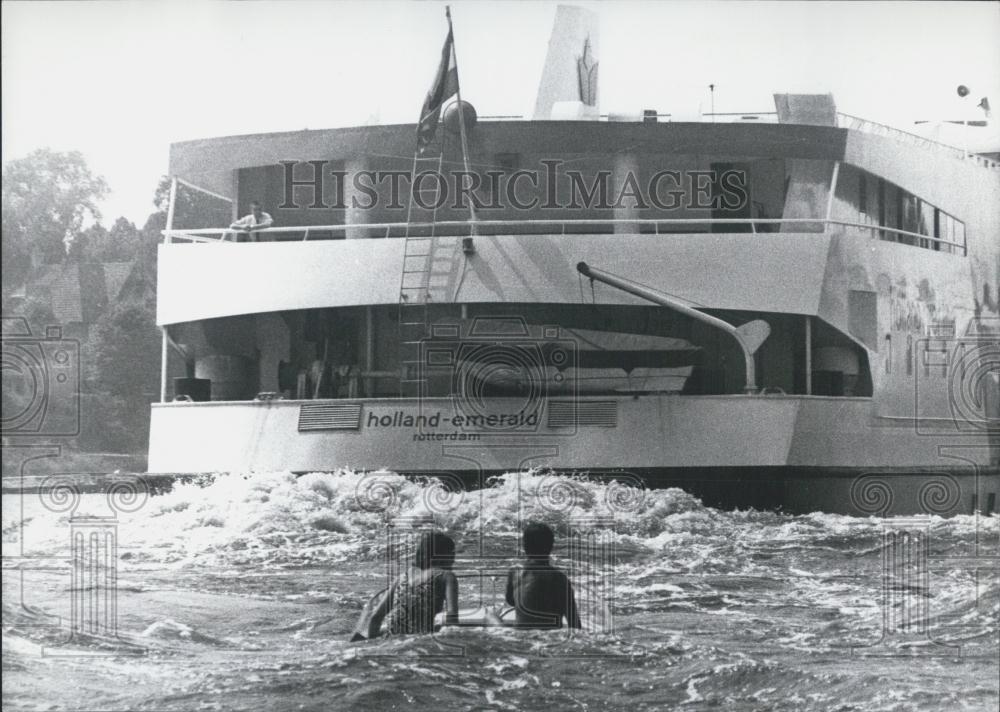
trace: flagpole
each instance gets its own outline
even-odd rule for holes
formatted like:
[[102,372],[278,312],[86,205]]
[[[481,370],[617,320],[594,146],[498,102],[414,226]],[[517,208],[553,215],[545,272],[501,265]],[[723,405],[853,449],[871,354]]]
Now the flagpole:
[[[461,84],[458,69],[457,55],[450,11],[450,4],[446,8],[446,15],[449,26],[449,33],[452,37],[451,50],[455,66],[456,84],[456,95],[458,104],[459,124],[464,170],[467,175],[471,174],[468,155],[468,150],[464,117],[464,112],[460,88]],[[477,234],[476,227],[476,218],[474,200],[470,192],[470,229],[473,236]]]

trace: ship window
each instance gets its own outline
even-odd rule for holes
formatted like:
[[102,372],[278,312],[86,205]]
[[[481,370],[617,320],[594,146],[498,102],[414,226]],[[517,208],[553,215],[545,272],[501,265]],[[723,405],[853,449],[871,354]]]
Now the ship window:
[[[917,232],[933,237],[938,237],[936,215],[937,211],[934,206],[924,201],[919,201],[920,205],[920,218]],[[922,240],[920,246],[925,248],[934,249],[939,249],[938,243],[931,240]]]
[[[899,229],[909,232],[920,232],[920,200],[914,196],[903,191],[898,191],[900,196],[900,225]],[[916,244],[916,238],[906,235],[899,235],[900,239],[907,244]]]
[[[892,204],[895,206],[894,213],[893,227],[899,230],[903,230],[903,211],[904,207],[903,192],[894,185],[892,192],[895,199]],[[905,236],[896,233],[896,242],[905,242]]]
[[[879,179],[878,184],[878,192],[877,197],[878,225],[885,227],[887,218],[886,211],[886,185],[884,180]],[[885,240],[888,233],[882,232],[881,231],[880,238]]]
[[[839,219],[886,228],[875,233],[881,240],[955,254],[963,252],[965,241],[965,224],[931,203],[883,179],[850,166],[843,166],[840,184],[845,188],[837,192],[838,202],[834,205]],[[901,234],[896,231],[901,231],[914,234]]]
[[[941,239],[960,245],[965,245],[965,226],[963,222],[940,210],[940,214],[939,218],[940,222]],[[945,245],[944,248],[951,252],[956,252],[962,248],[951,245]]]

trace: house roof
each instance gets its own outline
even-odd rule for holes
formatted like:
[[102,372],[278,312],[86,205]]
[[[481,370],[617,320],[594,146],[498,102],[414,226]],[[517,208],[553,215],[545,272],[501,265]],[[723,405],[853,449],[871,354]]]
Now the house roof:
[[134,262],[112,262],[108,263],[66,263],[41,266],[35,270],[27,282],[26,295],[39,300],[49,305],[57,321],[63,324],[80,323],[93,324],[106,309],[108,304],[119,299],[130,276],[137,267]]

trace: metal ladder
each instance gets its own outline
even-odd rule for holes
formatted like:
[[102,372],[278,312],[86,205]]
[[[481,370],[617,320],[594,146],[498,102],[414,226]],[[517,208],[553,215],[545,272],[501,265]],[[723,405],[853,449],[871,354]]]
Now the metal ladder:
[[[400,354],[400,397],[418,397],[425,395],[426,371],[422,349],[423,342],[430,334],[429,303],[445,303],[450,300],[455,252],[461,238],[436,236],[434,227],[440,190],[440,181],[434,180],[431,188],[423,188],[419,193],[422,202],[433,207],[428,209],[416,204],[412,191],[408,209],[398,315]],[[440,175],[443,162],[443,153],[433,157],[415,155],[411,175],[411,189],[418,174],[432,168]],[[429,223],[430,227],[415,231],[410,227],[414,222]]]

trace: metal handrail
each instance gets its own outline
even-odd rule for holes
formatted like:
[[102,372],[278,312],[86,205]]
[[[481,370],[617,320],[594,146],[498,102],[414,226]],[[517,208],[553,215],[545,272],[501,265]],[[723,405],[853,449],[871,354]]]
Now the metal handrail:
[[[896,128],[882,123],[837,111],[838,126],[877,135],[885,135],[901,139],[917,145],[946,150],[962,160],[971,160],[980,165],[990,168],[1000,168],[1000,163],[958,147]],[[844,126],[842,120],[852,125]]]
[[[494,226],[511,228],[522,227],[551,227],[559,229],[553,231],[563,235],[572,234],[566,226],[606,226],[610,227],[621,226],[649,225],[654,227],[655,234],[660,234],[660,225],[749,225],[755,233],[758,225],[806,224],[811,225],[836,225],[892,234],[954,247],[966,252],[967,240],[960,243],[919,233],[877,225],[822,218],[678,218],[660,219],[638,218],[616,219],[583,219],[569,220],[549,219],[517,220],[478,220],[475,224],[477,228]],[[470,221],[447,221],[411,223],[400,222],[272,227],[255,230],[220,228],[161,230],[167,244],[171,243],[175,238],[200,243],[227,242],[227,237],[231,235],[252,233],[257,234],[285,234],[304,233],[303,241],[307,240],[311,231],[345,232],[351,229],[362,229],[370,231],[384,231],[382,237],[365,239],[388,239],[392,230],[456,228],[470,228]]]
[[[743,112],[704,112],[698,115],[701,120],[707,117],[720,118],[724,121],[731,121],[735,124],[745,117],[777,117],[777,111],[747,111]],[[482,115],[477,118],[481,121],[499,121],[497,122],[516,120],[529,121],[533,119],[529,116],[523,115]],[[654,114],[634,113],[637,122],[641,122],[643,118],[654,115],[658,118],[672,118],[675,114],[667,112],[658,112]],[[603,122],[615,121],[610,117],[628,115],[628,111],[623,113],[607,113],[599,114],[597,118]],[[707,123],[711,121],[701,121],[686,117],[680,122],[685,123]]]
[[[660,224],[768,224],[793,223],[819,223],[826,222],[821,218],[676,218],[654,219],[647,218],[596,219],[574,219],[476,220],[476,226],[541,226],[643,224],[651,225]],[[468,220],[453,220],[451,221],[421,222],[363,223],[273,227],[256,229],[232,228],[178,229],[160,231],[166,236],[186,237],[190,234],[205,235],[225,235],[237,233],[271,234],[292,233],[308,231],[332,231],[352,229],[389,230],[396,228],[467,227],[472,224]]]
[[864,223],[857,223],[831,219],[823,222],[835,225],[866,229],[873,231],[886,232],[931,242],[952,246],[963,250],[963,254],[967,254],[967,239],[963,239],[963,243],[959,243],[934,237],[927,235],[899,229]]
[[772,119],[777,122],[778,112],[774,111],[749,111],[745,112],[706,112],[700,115],[703,117],[710,117],[714,121],[720,118],[724,121],[731,121],[735,123],[748,119],[756,119],[760,117],[770,117],[766,120],[771,120],[770,116],[775,118]]

